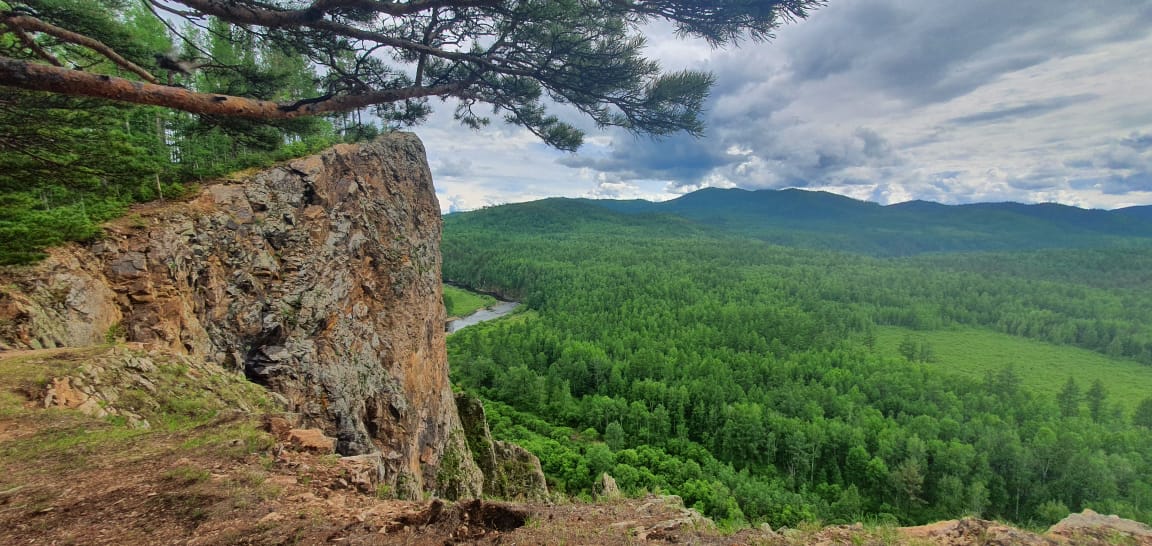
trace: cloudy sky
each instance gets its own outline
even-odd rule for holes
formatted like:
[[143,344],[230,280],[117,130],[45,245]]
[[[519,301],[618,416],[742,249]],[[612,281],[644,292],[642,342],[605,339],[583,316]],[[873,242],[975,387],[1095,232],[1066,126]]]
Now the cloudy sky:
[[702,43],[676,39],[667,27],[651,26],[649,53],[667,69],[691,68],[712,71],[717,79],[705,116],[708,126],[705,138],[677,137],[656,141],[613,131],[590,131],[583,148],[575,154],[552,151],[526,132],[507,125],[474,132],[452,122],[450,106],[441,105],[429,123],[417,129],[426,146],[444,212],[553,196],[667,199],[704,187],[819,189],[886,204],[916,199],[950,203],[993,201],[1056,202],[1099,209],[1152,203],[1152,1],[1139,0],[831,0],[807,20],[782,28],[775,41],[730,50],[712,50]]

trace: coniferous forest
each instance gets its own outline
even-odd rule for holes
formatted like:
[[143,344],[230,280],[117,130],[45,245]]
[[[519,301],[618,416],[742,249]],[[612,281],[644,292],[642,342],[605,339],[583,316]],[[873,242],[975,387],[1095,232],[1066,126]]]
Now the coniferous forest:
[[[753,197],[711,190],[663,204],[555,199],[446,215],[443,245],[445,279],[522,300],[526,311],[449,336],[452,375],[460,387],[484,397],[495,436],[520,443],[538,455],[555,490],[574,495],[595,495],[599,475],[607,471],[625,492],[660,491],[679,495],[708,515],[731,524],[878,521],[920,523],[969,515],[1043,526],[1084,508],[1152,522],[1152,301],[1147,226],[1130,214],[1040,206],[1005,212],[1002,204],[962,209],[961,215],[992,215],[997,228],[934,210],[918,218],[907,206],[892,208],[860,203],[870,217],[853,216],[843,198],[805,192],[806,206],[758,213],[745,205],[751,198],[796,198],[791,192],[764,192]],[[887,228],[904,221],[923,227],[904,236]],[[813,215],[787,227],[787,214]],[[1006,352],[995,365],[980,355]]]

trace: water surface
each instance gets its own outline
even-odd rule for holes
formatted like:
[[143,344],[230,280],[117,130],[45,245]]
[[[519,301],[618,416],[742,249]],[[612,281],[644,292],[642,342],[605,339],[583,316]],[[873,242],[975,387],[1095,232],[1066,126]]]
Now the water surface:
[[450,334],[455,332],[463,328],[486,321],[502,317],[510,313],[520,305],[520,302],[502,301],[487,308],[479,310],[465,317],[447,322],[446,328],[446,332]]

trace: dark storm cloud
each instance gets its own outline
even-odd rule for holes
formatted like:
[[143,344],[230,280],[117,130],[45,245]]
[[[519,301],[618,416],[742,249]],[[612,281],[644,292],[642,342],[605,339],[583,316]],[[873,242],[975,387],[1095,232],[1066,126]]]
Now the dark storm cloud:
[[863,152],[865,156],[873,158],[884,158],[891,155],[892,150],[887,140],[874,130],[867,128],[859,128],[855,133],[856,137],[860,139],[863,144]]
[[1137,191],[1152,191],[1152,172],[1139,172],[1134,174],[1124,175],[1116,175],[1099,178],[1078,179],[1070,181],[1070,187],[1080,190],[1091,189],[1098,190],[1105,194],[1112,195],[1121,195]]
[[1124,194],[1136,191],[1141,191],[1143,192],[1152,191],[1152,172],[1145,171],[1134,173],[1129,175],[1115,176],[1110,177],[1103,182],[1102,187],[1102,191],[1109,194]]
[[1121,143],[1126,146],[1138,151],[1152,150],[1152,133],[1146,133],[1142,134],[1134,133],[1128,137],[1121,140]]
[[603,158],[584,155],[572,155],[558,159],[559,164],[574,168],[590,168],[601,172],[615,173],[632,178],[665,179],[697,179],[705,175],[713,169],[730,161],[723,152],[710,145],[707,139],[698,139],[684,135],[677,135],[663,139],[654,139],[622,135],[615,140],[611,153]]
[[992,123],[1008,121],[1019,118],[1026,118],[1039,116],[1071,106],[1099,98],[1097,94],[1081,94],[1072,96],[1058,97],[1035,101],[1017,106],[1003,108],[952,118],[949,123],[961,125]]

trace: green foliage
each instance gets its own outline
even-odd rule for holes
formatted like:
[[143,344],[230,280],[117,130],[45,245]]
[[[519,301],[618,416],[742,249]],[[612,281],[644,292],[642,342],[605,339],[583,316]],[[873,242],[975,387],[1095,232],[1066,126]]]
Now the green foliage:
[[1080,388],[1073,377],[1069,377],[1065,385],[1061,390],[1057,398],[1062,417],[1071,418],[1079,416],[1079,408],[1081,400]]
[[[683,132],[698,136],[704,131],[700,116],[714,78],[709,73],[692,70],[665,72],[658,62],[645,56],[644,24],[653,19],[670,22],[681,37],[701,38],[712,46],[736,45],[743,40],[768,40],[781,24],[806,17],[822,0],[771,0],[703,3],[683,0],[651,2],[593,2],[571,1],[494,3],[469,1],[317,3],[311,4],[238,0],[227,2],[183,2],[179,9],[143,3],[151,10],[163,9],[165,20],[181,18],[189,22],[182,51],[164,50],[158,20],[145,21],[139,4],[120,0],[8,0],[14,7],[27,9],[64,28],[103,41],[153,72],[168,70],[164,83],[229,95],[182,101],[148,88],[116,93],[118,99],[140,103],[158,101],[194,112],[223,112],[229,117],[305,115],[371,104],[376,118],[393,125],[412,125],[429,117],[431,97],[456,98],[455,118],[471,129],[490,124],[490,115],[521,126],[553,147],[571,151],[581,146],[583,131],[553,113],[559,104],[563,113],[578,113],[599,127],[613,126],[654,137]],[[83,48],[67,48],[43,39],[39,46],[26,47],[10,33],[0,33],[0,54],[21,58],[15,65],[31,64],[26,59],[116,75],[126,62],[113,63]],[[247,121],[199,120],[195,124],[272,145],[275,134]],[[100,80],[78,85],[51,85],[62,77],[41,85],[60,93],[103,97],[108,91]],[[259,113],[247,99],[293,99],[292,91],[307,90],[305,102],[282,104],[278,113]],[[356,134],[371,133],[372,129],[358,121],[347,128]],[[38,88],[25,78],[10,78],[9,86]],[[154,79],[135,68],[131,72],[150,81]],[[319,68],[316,76],[306,69],[313,62]]]
[[1152,429],[1152,398],[1146,398],[1137,405],[1132,418],[1133,424],[1148,429]]
[[112,344],[124,339],[126,334],[125,328],[123,327],[122,323],[118,322],[112,325],[105,331],[104,336],[105,343]]
[[935,362],[936,358],[934,349],[930,343],[926,341],[920,336],[915,336],[912,334],[907,334],[901,341],[897,351],[909,362],[917,362],[922,363]]
[[[1045,342],[973,327],[954,327],[940,330],[914,331],[902,327],[881,326],[875,328],[876,341],[875,350],[884,355],[903,358],[898,345],[910,335],[932,345],[936,359],[932,366],[978,380],[1008,367],[1015,368],[1023,387],[1037,393],[1056,397],[1063,414],[1074,416],[1080,414],[1085,388],[1099,378],[1108,392],[1107,403],[1120,405],[1129,411],[1152,390],[1152,368],[1131,360],[1111,358],[1088,350]],[[1075,385],[1072,391],[1067,391],[1069,380]]]
[[1040,522],[1049,526],[1063,519],[1069,515],[1069,508],[1060,501],[1051,500],[1041,504],[1038,508],[1036,512]]
[[390,486],[382,483],[377,485],[375,492],[375,498],[383,500],[392,498],[392,494]]
[[1100,379],[1096,379],[1085,394],[1085,398],[1089,411],[1091,417],[1093,421],[1099,422],[1103,414],[1104,408],[1104,402],[1107,397],[1107,393]]
[[626,446],[625,439],[625,433],[622,427],[618,421],[613,421],[605,427],[604,440],[610,448],[617,450],[622,449]]
[[121,209],[113,202],[96,203],[103,206],[103,211],[91,214],[83,202],[66,204],[53,208],[44,208],[32,194],[24,192],[0,193],[0,239],[5,243],[0,248],[0,265],[31,263],[44,257],[43,249],[69,240],[84,241],[99,235],[99,230],[93,219],[108,219]]
[[[851,522],[869,518],[918,523],[972,514],[1021,522],[1049,520],[1056,509],[1108,506],[1126,517],[1150,521],[1152,434],[1119,415],[1148,396],[1149,367],[1111,357],[1087,331],[1121,342],[1123,354],[1141,354],[1152,318],[1148,295],[1093,273],[1092,280],[1055,277],[1060,252],[1019,270],[988,275],[963,271],[961,258],[880,258],[775,246],[672,216],[614,213],[599,205],[568,200],[550,200],[446,216],[443,244],[445,277],[518,295],[535,311],[522,320],[485,323],[459,332],[448,340],[454,380],[491,401],[495,437],[518,442],[538,455],[557,491],[590,495],[595,471],[606,466],[627,493],[658,489],[677,494],[718,520],[793,525],[801,521]],[[1076,416],[1063,415],[1058,397],[1069,376],[1085,386],[1100,380],[1098,417]],[[576,430],[603,430],[604,445]],[[901,356],[901,341],[915,349]]]
[[[329,120],[317,118],[271,123],[242,120],[227,121],[146,107],[7,89],[0,103],[0,219],[0,265],[29,263],[44,257],[43,249],[69,241],[86,241],[100,235],[100,224],[123,213],[130,204],[161,198],[178,199],[194,191],[197,181],[314,152],[342,139]],[[40,0],[23,2],[46,21],[98,39],[138,64],[154,69],[154,54],[173,48],[166,26],[138,3],[104,0]],[[203,70],[196,80],[181,83],[197,90],[211,92],[242,84],[256,87],[243,90],[273,100],[292,100],[315,94],[315,76],[301,55],[271,46],[243,42],[238,33],[233,41],[216,39],[200,45],[237,62],[230,70],[210,74]],[[107,72],[117,71],[108,61],[84,48],[66,46],[41,38],[41,45],[63,60]],[[14,42],[0,41],[0,53],[23,59],[32,54]]]

